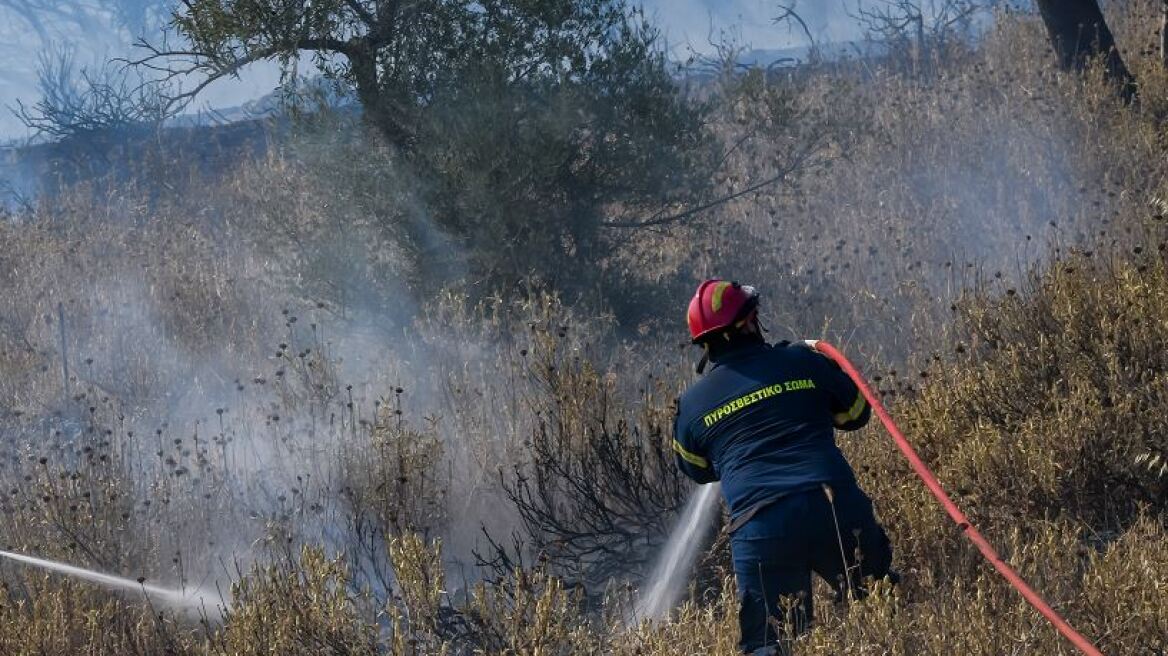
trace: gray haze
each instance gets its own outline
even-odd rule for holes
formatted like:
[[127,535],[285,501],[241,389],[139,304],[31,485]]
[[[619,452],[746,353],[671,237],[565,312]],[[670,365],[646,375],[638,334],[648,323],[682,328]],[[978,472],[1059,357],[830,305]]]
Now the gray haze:
[[[128,55],[136,34],[156,35],[161,16],[147,17],[148,26],[135,30],[119,27],[116,19],[105,9],[106,3],[81,0],[44,0],[41,4],[61,10],[58,14],[45,8],[39,26],[20,16],[6,1],[0,0],[0,60],[6,64],[0,69],[0,142],[26,138],[32,135],[9,110],[19,100],[29,105],[37,100],[36,72],[39,56],[62,47],[74,48],[78,66],[97,66],[114,57]],[[732,39],[745,48],[768,49],[807,45],[804,33],[773,24],[772,18],[779,12],[777,0],[644,0],[645,11],[663,29],[671,55],[681,61],[691,54],[711,52],[711,40]],[[219,109],[236,106],[271,92],[278,83],[278,72],[273,64],[258,64],[246,70],[239,80],[223,80],[209,87],[192,110]],[[796,1],[795,6],[817,41],[826,42],[853,39],[859,34],[842,0]]]
[[852,40],[860,37],[860,30],[849,14],[849,8],[854,8],[856,0],[798,0],[788,1],[772,0],[643,0],[646,11],[663,30],[675,58],[682,59],[690,48],[703,54],[712,51],[711,38],[716,41],[729,37],[748,49],[777,49],[807,45],[807,37],[797,25],[775,25],[774,18],[781,12],[780,5],[792,7],[805,22],[813,38],[822,43]]

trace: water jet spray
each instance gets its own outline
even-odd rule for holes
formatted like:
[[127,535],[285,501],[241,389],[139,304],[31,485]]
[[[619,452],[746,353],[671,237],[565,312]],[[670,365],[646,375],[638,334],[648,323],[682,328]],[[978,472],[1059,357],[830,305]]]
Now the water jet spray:
[[145,583],[143,579],[136,580],[112,575],[63,563],[0,550],[0,557],[95,583],[111,589],[141,592],[148,601],[175,608],[192,611],[204,611],[208,609],[225,608],[227,604],[220,594],[208,592],[198,588],[188,589],[166,588]]
[[687,503],[663,551],[634,608],[633,621],[661,619],[671,610],[685,590],[688,577],[684,575],[691,570],[703,544],[701,538],[710,524],[718,505],[720,485],[712,482],[697,489]]

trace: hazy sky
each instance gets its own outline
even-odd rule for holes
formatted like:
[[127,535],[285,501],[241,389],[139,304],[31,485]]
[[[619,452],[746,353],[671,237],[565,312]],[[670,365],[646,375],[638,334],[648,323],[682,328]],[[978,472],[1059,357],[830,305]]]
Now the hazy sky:
[[824,42],[854,39],[859,35],[854,21],[848,17],[847,7],[854,7],[856,0],[824,0],[799,0],[781,2],[777,0],[644,0],[644,7],[664,30],[675,52],[679,46],[690,44],[700,51],[709,52],[709,36],[712,31],[716,38],[720,30],[733,30],[743,42],[760,49],[777,48],[805,44],[806,39],[800,30],[791,31],[784,25],[775,25],[773,19],[781,12],[780,5],[792,6],[805,21],[816,40]]
[[[691,51],[710,52],[709,35],[731,34],[742,44],[761,49],[786,47],[806,43],[803,34],[772,23],[779,10],[779,0],[643,0],[646,10],[664,30],[672,56],[683,60]],[[39,53],[46,49],[46,43],[28,25],[8,14],[0,1],[0,140],[26,137],[28,133],[8,109],[19,99],[28,104],[36,100],[35,74]],[[79,63],[89,64],[127,53],[128,36],[95,26],[84,29],[73,27],[55,30],[48,47],[70,45],[76,49]],[[229,80],[211,85],[202,96],[198,107],[209,108],[232,106],[269,93],[279,81],[275,66],[252,66],[239,81]],[[808,24],[815,38],[822,42],[856,38],[856,27],[848,17],[843,0],[795,0],[795,8]]]

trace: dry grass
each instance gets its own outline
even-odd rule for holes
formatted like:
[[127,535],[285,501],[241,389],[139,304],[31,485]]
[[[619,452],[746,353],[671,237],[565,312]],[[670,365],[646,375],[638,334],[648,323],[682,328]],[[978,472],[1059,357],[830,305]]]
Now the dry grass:
[[[1004,17],[976,50],[952,53],[926,76],[856,65],[818,68],[781,81],[752,75],[719,81],[716,132],[733,151],[715,181],[727,192],[775,172],[800,146],[821,144],[811,165],[788,183],[719,207],[701,221],[614,238],[601,266],[630,282],[627,295],[545,284],[557,262],[508,262],[535,275],[510,287],[484,289],[454,251],[426,265],[443,277],[418,277],[417,260],[442,245],[390,154],[353,136],[334,140],[319,126],[222,180],[200,185],[197,171],[171,194],[142,194],[129,182],[102,192],[73,188],[0,229],[0,534],[6,548],[175,585],[222,586],[231,608],[202,620],[80,584],[1,563],[0,654],[732,654],[737,639],[733,582],[725,570],[725,543],[717,541],[694,579],[693,596],[668,622],[626,626],[630,594],[686,489],[664,459],[672,396],[690,375],[678,311],[695,278],[715,273],[760,281],[777,337],[828,336],[864,360],[908,433],[965,510],[1018,569],[1106,653],[1164,654],[1168,632],[1168,451],[1165,342],[1168,337],[1168,171],[1162,154],[1167,74],[1154,65],[1146,2],[1133,4],[1113,24],[1144,87],[1141,108],[1121,108],[1098,81],[1055,72],[1034,21]],[[878,427],[848,438],[845,448],[889,529],[905,584],[842,608],[821,602],[822,621],[797,647],[805,654],[1071,653],[1069,647],[982,563],[920,486]],[[71,380],[62,382],[62,333]]]

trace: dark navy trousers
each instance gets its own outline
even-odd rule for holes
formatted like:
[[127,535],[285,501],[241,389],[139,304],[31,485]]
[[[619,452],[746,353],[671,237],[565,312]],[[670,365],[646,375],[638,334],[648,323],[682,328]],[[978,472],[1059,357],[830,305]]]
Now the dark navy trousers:
[[811,593],[812,571],[826,579],[841,600],[850,580],[855,595],[863,596],[863,578],[897,577],[890,569],[892,554],[888,537],[875,518],[870,500],[854,482],[830,484],[834,505],[822,487],[790,494],[762,509],[732,535],[731,544],[740,603],[740,647],[745,654],[769,646],[777,646],[781,654],[790,639],[807,629],[814,617]]

